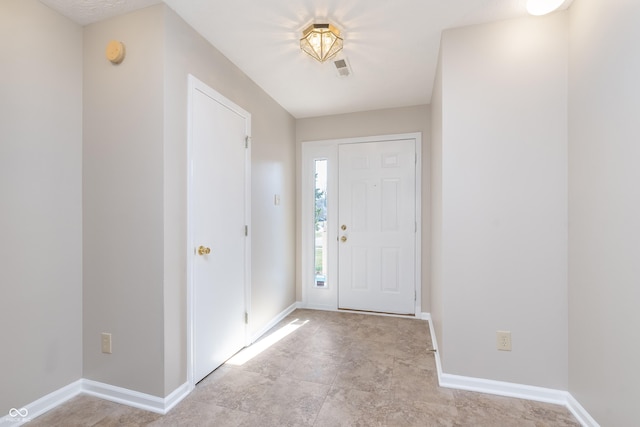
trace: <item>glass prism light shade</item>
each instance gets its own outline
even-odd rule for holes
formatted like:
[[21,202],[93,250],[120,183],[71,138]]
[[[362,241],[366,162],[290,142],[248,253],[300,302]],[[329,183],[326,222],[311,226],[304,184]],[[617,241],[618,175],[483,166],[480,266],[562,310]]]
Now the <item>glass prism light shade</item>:
[[340,36],[340,31],[331,24],[312,24],[303,31],[303,36],[300,40],[300,47],[303,51],[322,63],[323,62],[333,57],[343,48],[343,40]]
[[532,15],[537,16],[545,15],[554,11],[560,7],[564,2],[566,0],[527,0],[527,5],[526,5],[528,13]]

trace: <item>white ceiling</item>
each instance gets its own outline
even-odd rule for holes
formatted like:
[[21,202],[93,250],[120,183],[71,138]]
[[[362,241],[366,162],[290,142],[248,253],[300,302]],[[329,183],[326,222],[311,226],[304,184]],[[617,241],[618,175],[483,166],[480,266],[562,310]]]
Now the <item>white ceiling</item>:
[[44,4],[70,18],[81,25],[85,25],[112,17],[120,15],[155,4],[161,3],[161,0],[39,0]]
[[[526,16],[526,0],[163,0],[166,4],[209,41],[296,118],[424,104],[430,103],[441,33],[445,29],[518,17]],[[328,22],[335,24],[342,32],[345,50],[336,58],[347,57],[354,74],[345,78],[337,77],[331,60],[321,64],[299,50],[301,31],[311,22]],[[161,0],[40,0],[45,4],[84,25],[157,3]],[[566,0],[563,8],[568,7],[572,0]]]

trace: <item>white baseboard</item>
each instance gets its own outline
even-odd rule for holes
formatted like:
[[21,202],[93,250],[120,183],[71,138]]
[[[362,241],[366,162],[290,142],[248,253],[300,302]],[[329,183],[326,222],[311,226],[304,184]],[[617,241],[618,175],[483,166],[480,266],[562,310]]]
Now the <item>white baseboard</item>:
[[568,391],[558,390],[526,385],[449,374],[443,373],[438,346],[437,340],[430,313],[422,313],[422,318],[429,321],[429,325],[433,346],[436,351],[435,358],[439,385],[443,387],[484,393],[524,399],[561,405],[565,406],[576,418],[584,427],[601,427]]
[[82,384],[83,380],[78,380],[49,394],[21,408],[12,408],[9,414],[0,419],[0,427],[14,426],[19,426],[28,422],[72,398],[78,395],[82,392]]
[[280,313],[269,322],[256,332],[252,334],[251,339],[251,343],[256,341],[263,335],[276,325],[279,322],[287,316],[297,308],[299,303],[295,302]]
[[338,310],[333,306],[318,304],[310,304],[299,301],[297,303],[297,308],[313,310],[328,311],[335,312]]
[[131,390],[90,380],[84,379],[82,386],[82,392],[99,398],[161,414],[165,414],[185,397],[190,393],[188,383],[184,383],[168,396],[163,398]]
[[299,301],[297,304],[297,308],[304,309],[323,311],[357,314],[362,314],[366,315],[386,317],[409,318],[413,318],[423,320],[429,320],[430,318],[426,318],[422,316],[428,315],[428,313],[421,313],[417,315],[408,315],[398,314],[384,313],[369,311],[362,311],[356,310],[342,309],[331,306],[315,304],[308,304]]
[[552,389],[520,384],[454,375],[443,373],[439,373],[439,383],[441,387],[485,393],[534,401],[550,403],[565,406],[584,427],[600,427],[598,423],[593,419],[582,405],[567,391]]
[[115,386],[85,379],[80,379],[33,402],[22,408],[12,408],[11,413],[0,419],[0,427],[14,427],[22,425],[51,410],[78,395],[85,394],[133,407],[161,414],[165,414],[190,393],[187,382],[179,387],[167,397],[162,398]]
[[601,427],[597,422],[575,398],[570,394],[568,394],[567,404],[566,406],[584,427]]
[[566,406],[567,400],[568,392],[564,391],[533,386],[478,378],[441,373],[439,381],[441,387],[480,392],[497,395],[562,405]]

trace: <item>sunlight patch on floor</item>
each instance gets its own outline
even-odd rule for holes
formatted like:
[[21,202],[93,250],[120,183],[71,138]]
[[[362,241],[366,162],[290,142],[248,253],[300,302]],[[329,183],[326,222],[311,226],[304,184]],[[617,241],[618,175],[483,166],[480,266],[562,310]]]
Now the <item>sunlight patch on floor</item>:
[[231,365],[240,366],[252,359],[301,327],[308,323],[309,320],[300,321],[298,318],[277,331],[251,345],[238,353],[225,363]]

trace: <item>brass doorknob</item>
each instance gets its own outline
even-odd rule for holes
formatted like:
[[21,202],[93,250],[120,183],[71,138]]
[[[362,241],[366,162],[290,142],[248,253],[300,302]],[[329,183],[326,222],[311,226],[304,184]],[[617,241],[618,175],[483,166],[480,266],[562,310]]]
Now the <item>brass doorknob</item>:
[[346,242],[347,241],[347,237],[346,236],[343,236],[339,239],[343,242]]
[[201,255],[206,255],[210,253],[211,251],[209,247],[206,247],[201,245],[197,250],[198,254]]
[[343,231],[347,229],[347,227],[344,223],[341,227],[341,228]]

